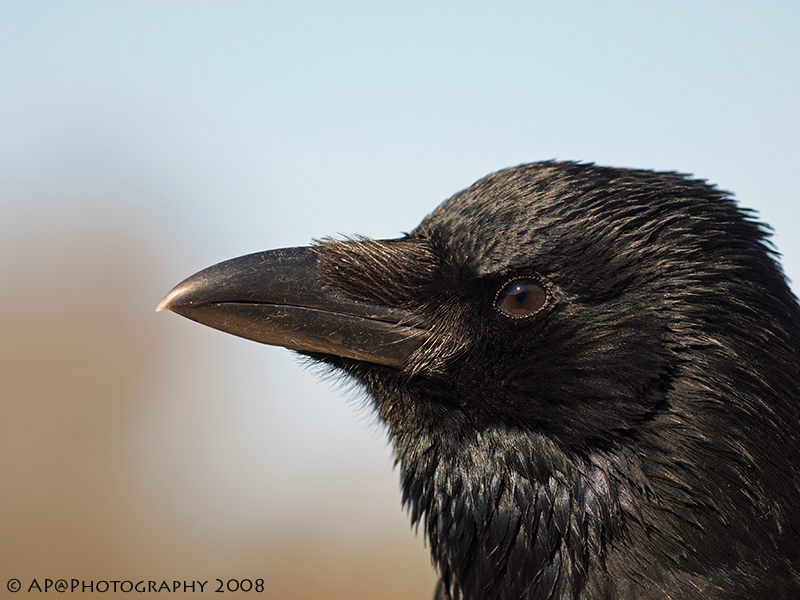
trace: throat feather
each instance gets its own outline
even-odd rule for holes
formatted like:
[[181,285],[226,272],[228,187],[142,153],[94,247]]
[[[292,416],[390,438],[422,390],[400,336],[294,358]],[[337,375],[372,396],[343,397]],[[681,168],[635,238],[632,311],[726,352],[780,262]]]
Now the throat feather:
[[[426,453],[415,453],[413,462],[400,458],[405,504],[409,506],[413,523],[423,526],[433,557],[442,577],[440,593],[454,600],[467,600],[577,598],[591,578],[593,588],[603,579],[606,549],[619,526],[618,483],[614,480],[612,463],[595,456],[579,463],[570,462],[545,439],[528,434],[517,436],[507,431],[488,431],[457,442],[428,444]],[[545,463],[541,457],[550,457]]]

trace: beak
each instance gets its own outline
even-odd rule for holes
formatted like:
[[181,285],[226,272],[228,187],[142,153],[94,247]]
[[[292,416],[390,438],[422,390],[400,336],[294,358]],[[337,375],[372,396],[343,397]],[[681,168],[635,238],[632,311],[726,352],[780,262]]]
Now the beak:
[[318,353],[348,358],[401,369],[411,354],[422,345],[428,334],[418,317],[409,311],[354,300],[345,296],[323,281],[317,268],[317,250],[311,246],[275,250],[252,254],[222,262],[199,272],[177,285],[159,304],[155,311],[170,310],[207,326],[251,340],[307,353]]

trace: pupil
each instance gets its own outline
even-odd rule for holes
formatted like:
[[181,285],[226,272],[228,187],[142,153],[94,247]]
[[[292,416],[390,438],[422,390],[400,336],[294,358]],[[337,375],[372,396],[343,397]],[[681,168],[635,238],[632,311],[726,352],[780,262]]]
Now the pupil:
[[515,296],[515,298],[518,304],[522,304],[525,302],[526,298],[526,292],[522,291],[519,291]]

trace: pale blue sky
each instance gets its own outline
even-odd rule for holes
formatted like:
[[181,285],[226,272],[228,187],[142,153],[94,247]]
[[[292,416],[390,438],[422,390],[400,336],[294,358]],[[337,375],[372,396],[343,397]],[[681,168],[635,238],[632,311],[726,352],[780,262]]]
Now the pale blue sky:
[[[188,523],[225,522],[224,532],[259,532],[290,503],[281,491],[344,468],[367,491],[373,479],[388,492],[374,503],[399,514],[399,497],[382,436],[347,397],[299,366],[289,353],[224,336],[173,316],[149,314],[168,288],[195,271],[226,258],[269,248],[302,244],[331,233],[392,237],[411,229],[442,200],[489,172],[515,164],[553,158],[693,173],[730,191],[775,227],[788,274],[800,283],[800,183],[800,3],[771,1],[563,2],[407,2],[52,2],[0,0],[0,222],[5,296],[26,297],[17,257],[50,251],[88,224],[123,223],[143,241],[139,268],[151,274],[116,317],[139,319],[164,333],[159,375],[143,375],[142,400],[163,399],[132,422],[127,443],[143,490],[161,489],[150,510],[157,513],[172,502]],[[65,279],[81,281],[82,263],[72,260],[58,270]],[[211,487],[192,480],[199,467]],[[193,506],[186,503],[202,487],[205,495]],[[269,473],[254,483],[245,473]],[[64,257],[42,255],[39,265]],[[216,497],[208,487],[230,491]]]

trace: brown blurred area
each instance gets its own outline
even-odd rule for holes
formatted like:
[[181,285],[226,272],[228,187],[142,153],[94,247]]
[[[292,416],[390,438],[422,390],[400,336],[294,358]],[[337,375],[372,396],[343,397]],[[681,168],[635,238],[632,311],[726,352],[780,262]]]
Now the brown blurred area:
[[[101,218],[49,219],[45,225],[4,223],[1,239],[2,309],[0,313],[0,499],[0,597],[8,597],[6,581],[19,578],[25,591],[35,577],[42,587],[45,579],[208,581],[204,593],[181,594],[185,597],[215,597],[216,578],[264,579],[264,592],[236,595],[287,599],[407,599],[431,597],[435,579],[422,538],[415,536],[399,506],[399,493],[385,508],[397,517],[348,535],[346,523],[358,523],[361,506],[347,502],[347,489],[333,490],[328,502],[328,480],[311,481],[300,491],[306,499],[282,518],[283,505],[263,507],[277,525],[253,524],[251,535],[223,535],[213,518],[184,517],[197,512],[184,479],[205,478],[204,435],[168,443],[170,424],[157,427],[166,402],[174,402],[173,411],[199,412],[185,415],[189,424],[213,402],[214,389],[203,397],[195,391],[208,382],[183,382],[193,374],[191,361],[174,359],[183,352],[203,352],[185,348],[186,339],[173,339],[179,321],[152,312],[167,282],[176,283],[175,274],[165,275],[162,261],[142,225],[110,213]],[[168,477],[150,470],[175,459],[166,453],[173,447],[192,458]],[[276,494],[293,495],[292,485],[276,479]],[[155,448],[153,458],[139,460],[144,448]],[[223,464],[214,468],[231,471],[237,465]],[[319,524],[339,520],[336,528]],[[226,387],[225,374],[215,386]],[[97,597],[74,592],[71,597]],[[156,426],[144,427],[142,421],[155,422]]]

